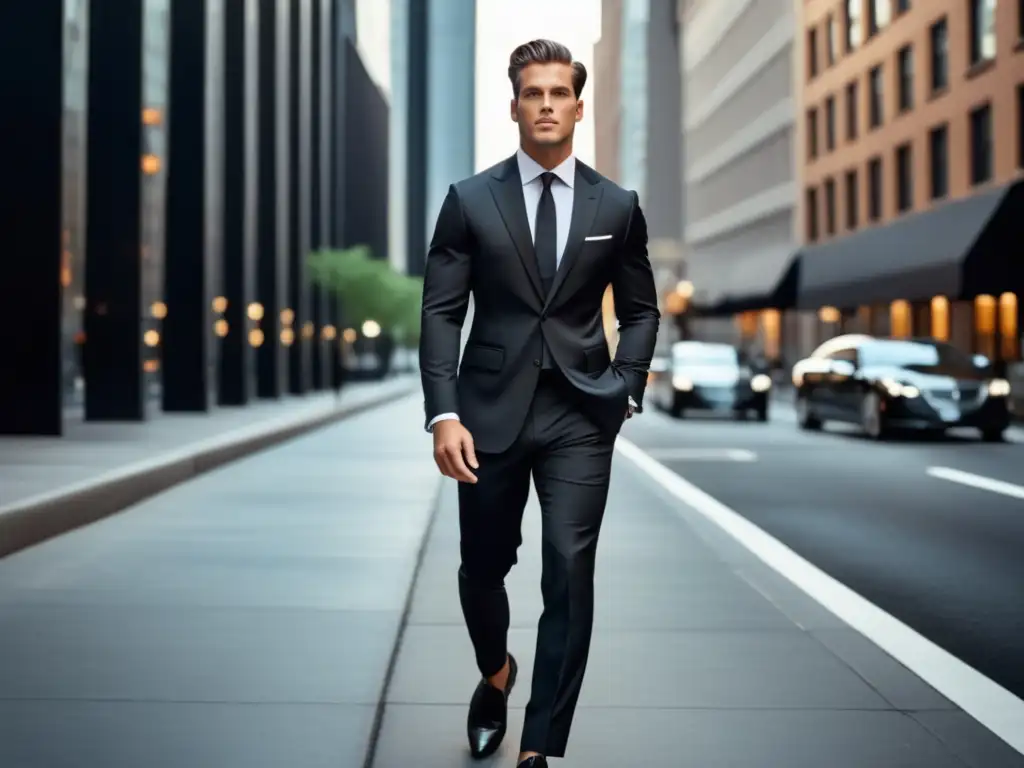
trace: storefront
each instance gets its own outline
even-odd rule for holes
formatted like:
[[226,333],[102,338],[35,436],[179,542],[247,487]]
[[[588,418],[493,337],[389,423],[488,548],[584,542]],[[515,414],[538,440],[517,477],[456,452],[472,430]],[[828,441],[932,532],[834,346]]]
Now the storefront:
[[968,352],[979,353],[1006,365],[1021,360],[1022,305],[1018,298],[1024,293],[1024,180],[965,198],[887,224],[801,250],[797,309],[818,315],[820,339],[842,332],[861,332],[899,337],[928,336],[949,341]]

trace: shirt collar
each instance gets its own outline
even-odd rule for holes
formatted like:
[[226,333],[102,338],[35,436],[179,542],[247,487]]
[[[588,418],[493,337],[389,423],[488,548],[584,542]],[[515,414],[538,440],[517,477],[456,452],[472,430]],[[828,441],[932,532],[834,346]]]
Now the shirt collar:
[[[518,167],[522,183],[524,186],[538,178],[546,170],[523,150],[519,147],[517,154]],[[569,188],[574,188],[576,159],[574,155],[571,155],[551,171]]]

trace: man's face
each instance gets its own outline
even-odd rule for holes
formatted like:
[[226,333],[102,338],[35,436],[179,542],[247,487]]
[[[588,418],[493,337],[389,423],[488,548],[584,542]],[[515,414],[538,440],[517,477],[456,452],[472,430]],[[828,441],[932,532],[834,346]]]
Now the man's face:
[[533,63],[521,70],[519,98],[511,101],[511,116],[513,121],[518,123],[521,136],[535,144],[546,145],[556,145],[566,141],[572,137],[576,123],[583,118],[583,101],[576,98],[572,80],[572,68],[570,64],[556,63]]

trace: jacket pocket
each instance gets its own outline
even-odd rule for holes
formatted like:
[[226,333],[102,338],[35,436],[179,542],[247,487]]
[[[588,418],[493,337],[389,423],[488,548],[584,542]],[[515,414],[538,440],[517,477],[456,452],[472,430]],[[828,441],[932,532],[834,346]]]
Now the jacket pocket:
[[468,368],[473,368],[486,371],[497,372],[501,370],[504,364],[505,350],[500,347],[475,343],[467,343],[463,353],[462,366]]

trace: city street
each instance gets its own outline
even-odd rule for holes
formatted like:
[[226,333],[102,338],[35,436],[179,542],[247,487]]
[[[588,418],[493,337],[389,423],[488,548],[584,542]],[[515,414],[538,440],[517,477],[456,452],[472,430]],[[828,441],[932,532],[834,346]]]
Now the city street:
[[774,402],[769,423],[744,422],[698,413],[679,421],[652,409],[626,426],[622,435],[698,488],[741,515],[846,586],[1019,697],[1024,697],[1024,603],[1021,599],[1024,566],[1024,435],[1018,427],[1010,430],[1007,444],[982,444],[970,430],[940,439],[907,437],[876,444],[851,427],[827,425],[822,433],[800,431],[788,399],[783,395]]

